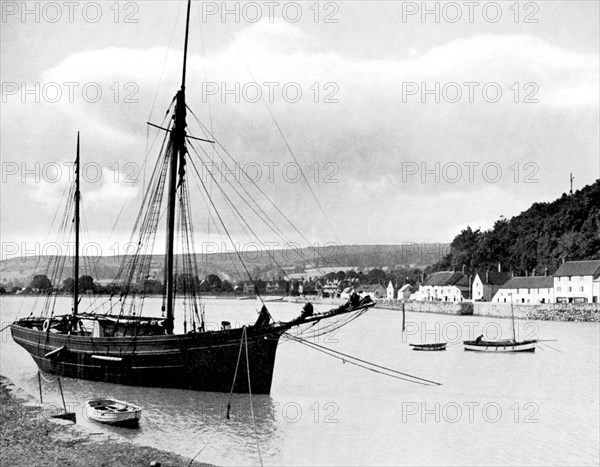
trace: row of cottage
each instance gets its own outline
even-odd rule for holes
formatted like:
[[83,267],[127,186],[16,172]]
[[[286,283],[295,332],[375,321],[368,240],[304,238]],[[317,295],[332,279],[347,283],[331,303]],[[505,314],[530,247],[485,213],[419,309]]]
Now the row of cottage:
[[434,301],[457,302],[469,300],[478,301],[489,301],[499,303],[600,303],[600,261],[574,261],[563,263],[553,276],[537,276],[513,277],[512,273],[497,271],[487,271],[468,275],[462,272],[446,271],[434,273],[413,292],[408,294],[409,286],[405,285],[398,290],[396,296],[394,286],[390,281],[386,295],[388,299],[424,301]]

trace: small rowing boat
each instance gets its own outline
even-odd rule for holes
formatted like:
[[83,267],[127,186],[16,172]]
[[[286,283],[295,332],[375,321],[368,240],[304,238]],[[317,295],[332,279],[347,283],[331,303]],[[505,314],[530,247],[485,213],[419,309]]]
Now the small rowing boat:
[[423,351],[442,351],[446,350],[446,345],[447,345],[446,341],[441,343],[435,343],[413,344],[408,344],[414,349],[412,350]]
[[89,419],[102,423],[118,426],[137,427],[141,416],[142,408],[136,405],[130,403],[112,399],[95,399],[86,402],[85,409]]

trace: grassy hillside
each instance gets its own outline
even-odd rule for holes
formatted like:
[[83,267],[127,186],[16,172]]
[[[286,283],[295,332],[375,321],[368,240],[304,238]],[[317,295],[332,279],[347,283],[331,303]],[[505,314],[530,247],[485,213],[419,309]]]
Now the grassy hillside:
[[[281,276],[294,272],[300,273],[310,268],[320,268],[327,272],[332,270],[328,267],[369,269],[386,267],[390,269],[401,266],[422,268],[434,264],[449,251],[449,244],[425,244],[412,243],[399,245],[360,245],[338,246],[334,245],[326,247],[264,251],[246,251],[241,253],[246,266],[256,278],[268,278]],[[19,281],[29,282],[34,274],[45,274],[51,277],[50,272],[54,267],[57,258],[29,256],[24,258],[16,257],[0,262],[0,282]],[[196,256],[200,277],[215,273],[228,280],[247,279],[237,254],[230,252]],[[123,257],[83,257],[81,263],[81,274],[87,274],[98,280],[106,280],[115,278]],[[163,255],[154,255],[151,262],[151,273],[157,278],[162,278],[164,259]],[[63,278],[68,277],[72,264],[71,258],[67,258],[65,262]]]

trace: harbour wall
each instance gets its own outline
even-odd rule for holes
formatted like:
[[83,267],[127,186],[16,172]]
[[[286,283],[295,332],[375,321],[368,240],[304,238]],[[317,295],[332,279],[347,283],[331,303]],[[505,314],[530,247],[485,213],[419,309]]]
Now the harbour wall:
[[411,312],[419,312],[443,314],[458,315],[473,315],[473,302],[449,302],[427,301],[412,301],[406,302],[395,300],[379,300],[377,303],[377,307],[391,309],[402,309],[402,305],[405,304],[405,310]]
[[[403,302],[406,311],[457,315],[470,315],[503,318],[511,318],[511,304],[503,303],[479,302],[422,302],[412,301],[404,302],[396,300],[382,300],[377,302],[377,307],[389,309],[402,309]],[[577,303],[565,304],[559,303],[555,304],[514,304],[513,307],[515,319],[583,322],[600,322],[600,304],[581,304]]]

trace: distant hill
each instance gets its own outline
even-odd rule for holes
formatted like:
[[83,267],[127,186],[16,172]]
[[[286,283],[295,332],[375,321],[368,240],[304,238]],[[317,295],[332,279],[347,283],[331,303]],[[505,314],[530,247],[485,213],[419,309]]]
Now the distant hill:
[[[449,252],[449,244],[406,243],[399,245],[352,245],[340,246],[334,245],[325,247],[264,251],[247,251],[241,253],[247,268],[255,278],[269,278],[283,276],[287,273],[301,273],[308,269],[318,268],[325,272],[347,268],[354,268],[358,269],[407,267],[424,268],[433,264]],[[11,258],[0,262],[0,282],[24,281],[28,283],[35,274],[45,274],[51,277],[50,273],[56,262],[54,257],[27,256]],[[237,254],[232,252],[197,255],[199,275],[217,274],[222,278],[230,280],[247,279]],[[111,280],[115,278],[122,260],[121,256],[81,258],[80,273],[90,275],[96,280]],[[153,255],[150,271],[158,279],[162,279],[164,255]],[[72,268],[72,258],[66,258],[64,267],[67,272]],[[65,271],[63,278],[70,276]]]
[[543,273],[547,267],[549,273],[553,273],[564,260],[587,260],[600,259],[600,179],[593,184],[585,187],[571,195],[564,194],[558,199],[549,203],[535,203],[529,209],[510,219],[502,218],[496,222],[493,228],[487,231],[473,230],[469,226],[455,237],[450,246],[450,254],[434,266],[432,270],[460,269],[465,265],[469,270],[491,268],[496,268],[500,261],[503,270],[511,270],[520,276],[535,269],[538,274]]

